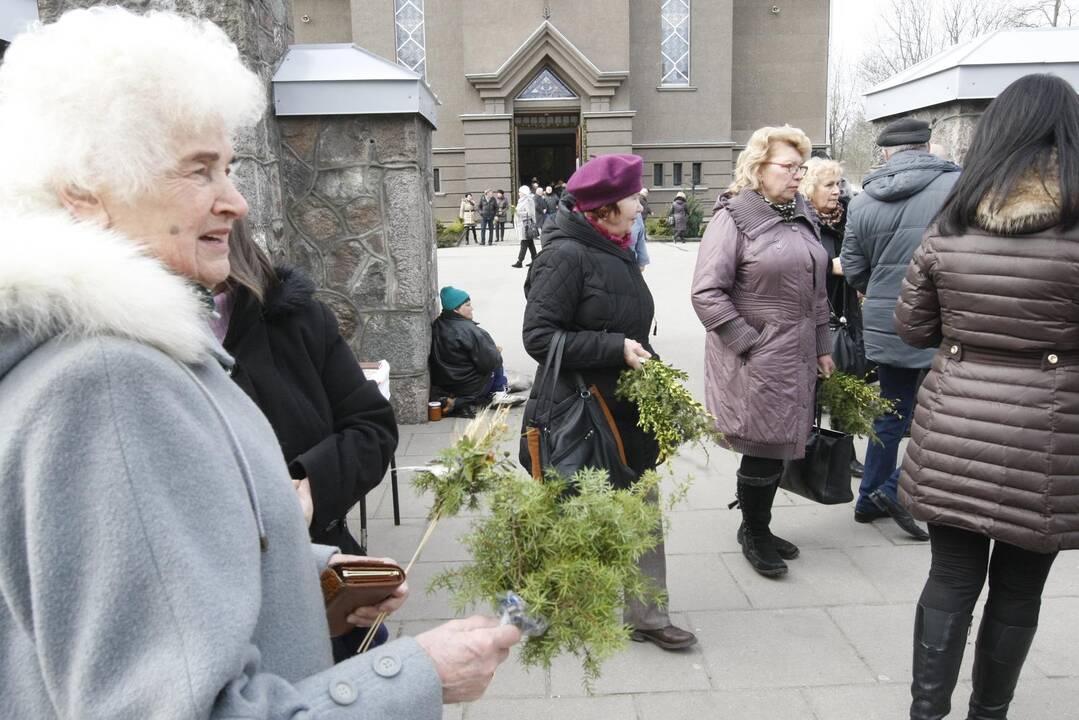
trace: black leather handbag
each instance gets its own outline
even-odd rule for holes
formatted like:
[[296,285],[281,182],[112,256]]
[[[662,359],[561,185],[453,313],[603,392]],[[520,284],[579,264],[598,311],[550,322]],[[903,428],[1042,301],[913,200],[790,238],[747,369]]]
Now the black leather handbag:
[[836,369],[841,372],[852,375],[858,378],[864,378],[869,368],[869,364],[867,360],[861,328],[853,325],[849,322],[846,305],[847,292],[844,288],[844,292],[840,294],[843,299],[843,303],[838,312],[831,308],[831,315],[829,321],[829,325],[833,343],[832,356]]
[[[521,462],[536,480],[542,480],[546,471],[553,470],[566,479],[586,467],[608,470],[610,484],[619,488],[629,487],[638,477],[628,466],[620,435],[605,401],[595,386],[587,386],[579,372],[562,372],[561,365],[566,333],[558,331],[552,337],[535,398],[533,414],[526,413],[520,451]],[[565,397],[555,400],[560,386],[573,389]]]
[[852,487],[851,460],[855,456],[852,435],[821,427],[821,411],[818,405],[814,424],[807,442],[804,459],[785,461],[780,483],[781,488],[818,503],[829,505],[850,503],[854,498]]

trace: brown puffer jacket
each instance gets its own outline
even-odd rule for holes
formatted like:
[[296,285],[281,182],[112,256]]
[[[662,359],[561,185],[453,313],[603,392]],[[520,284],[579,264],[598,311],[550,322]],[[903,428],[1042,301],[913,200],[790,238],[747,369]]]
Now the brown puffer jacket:
[[942,236],[930,228],[908,270],[895,314],[895,327],[904,342],[917,347],[941,346],[918,395],[910,443],[900,471],[900,499],[917,519],[972,531],[1040,553],[1079,547],[1079,229],[1062,232],[1056,226],[1060,214],[1052,196],[1059,197],[1059,184],[1028,177],[997,212],[984,201],[977,213],[977,225],[960,236]]

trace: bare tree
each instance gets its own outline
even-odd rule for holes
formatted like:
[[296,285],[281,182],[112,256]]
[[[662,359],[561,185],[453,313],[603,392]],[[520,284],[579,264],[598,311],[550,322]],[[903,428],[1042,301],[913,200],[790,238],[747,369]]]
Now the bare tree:
[[1076,0],[1044,0],[1025,6],[1027,21],[1036,26],[1046,26],[1057,27],[1072,26],[1076,19],[1075,15],[1076,10],[1071,7]]
[[[860,73],[867,83],[876,84],[952,46],[1002,28],[1032,26],[1032,17],[1039,9],[1029,5],[1021,5],[1013,0],[943,0],[938,3],[925,3],[920,0],[891,0],[882,13],[877,31],[877,47],[865,55],[860,64]],[[1042,3],[1048,6],[1064,0],[1052,0]],[[1046,12],[1052,12],[1052,8],[1046,7]]]

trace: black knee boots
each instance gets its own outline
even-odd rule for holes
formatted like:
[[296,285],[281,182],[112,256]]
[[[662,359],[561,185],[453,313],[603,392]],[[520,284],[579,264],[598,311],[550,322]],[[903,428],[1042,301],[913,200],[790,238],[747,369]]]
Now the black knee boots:
[[951,708],[951,696],[958,677],[972,616],[967,613],[950,613],[925,607],[920,602],[917,607],[914,627],[912,701],[909,720],[940,720],[948,715]]
[[1009,707],[1025,660],[1036,632],[1036,627],[1024,628],[1005,625],[985,615],[979,628],[973,672],[973,690],[970,698],[968,720],[1006,720]]
[[[746,476],[738,472],[737,495],[743,518],[743,523],[739,535],[744,556],[759,574],[769,577],[776,577],[785,574],[788,570],[787,566],[780,555],[774,538],[769,529],[771,518],[771,508],[778,485],[779,477],[761,478]],[[787,542],[793,548],[797,555],[797,548]]]

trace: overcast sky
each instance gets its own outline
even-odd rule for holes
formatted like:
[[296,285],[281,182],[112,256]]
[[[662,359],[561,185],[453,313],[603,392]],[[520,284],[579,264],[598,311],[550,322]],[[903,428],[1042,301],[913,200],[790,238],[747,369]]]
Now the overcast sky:
[[831,26],[830,41],[832,58],[836,60],[842,59],[845,63],[855,63],[864,51],[868,49],[874,37],[874,29],[880,9],[886,6],[886,0],[831,0]]

